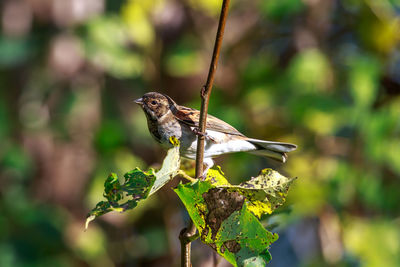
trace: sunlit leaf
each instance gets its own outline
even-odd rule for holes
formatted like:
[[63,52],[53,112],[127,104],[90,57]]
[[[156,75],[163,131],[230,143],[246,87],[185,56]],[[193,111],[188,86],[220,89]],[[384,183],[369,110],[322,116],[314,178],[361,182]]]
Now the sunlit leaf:
[[206,180],[210,181],[211,182],[213,186],[231,186],[231,185],[226,178],[225,175],[220,166],[216,166],[208,170]]
[[198,181],[193,184],[178,185],[175,191],[183,202],[199,232],[202,241],[211,247],[228,261],[235,266],[263,266],[272,259],[268,251],[269,245],[276,240],[278,236],[267,231],[253,214],[248,209],[244,196],[239,193],[234,191],[230,191],[226,188],[215,187],[208,181]]
[[120,184],[118,177],[115,173],[111,173],[106,180],[104,186],[104,197],[108,200],[99,202],[96,206],[88,215],[86,223],[86,229],[91,221],[100,216],[111,211],[125,212],[136,207],[139,201],[143,200],[153,194],[174,177],[177,175],[180,166],[179,147],[179,142],[175,137],[171,137],[170,140],[172,148],[168,150],[167,155],[163,162],[162,168],[157,172],[152,169],[147,171],[143,171],[137,168],[125,174],[125,182]]
[[216,168],[210,169],[207,175],[207,180],[211,182],[215,186],[228,189],[231,192],[237,192],[246,197],[246,202],[250,211],[254,214],[259,217],[263,214],[267,213],[270,214],[275,209],[282,205],[285,201],[287,193],[291,184],[295,178],[288,178],[271,169],[265,169],[260,172],[258,176],[254,177],[250,180],[238,185],[230,185],[219,166]]
[[179,146],[179,141],[174,138],[169,139],[174,146],[174,147],[169,150],[168,149],[167,155],[163,162],[162,168],[156,173],[156,177],[157,177],[151,189],[149,195],[153,194],[157,191],[168,182],[172,178],[176,175],[178,170],[179,170],[180,165]]

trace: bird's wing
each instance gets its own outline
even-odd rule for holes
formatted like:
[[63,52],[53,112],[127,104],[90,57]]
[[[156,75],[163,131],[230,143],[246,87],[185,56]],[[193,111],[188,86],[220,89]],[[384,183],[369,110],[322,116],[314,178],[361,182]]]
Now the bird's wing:
[[[185,124],[189,126],[195,127],[199,127],[200,111],[193,109],[181,106],[180,106],[174,111],[174,116],[180,121]],[[206,129],[229,134],[241,136],[245,136],[232,126],[225,122],[211,115],[207,115]]]

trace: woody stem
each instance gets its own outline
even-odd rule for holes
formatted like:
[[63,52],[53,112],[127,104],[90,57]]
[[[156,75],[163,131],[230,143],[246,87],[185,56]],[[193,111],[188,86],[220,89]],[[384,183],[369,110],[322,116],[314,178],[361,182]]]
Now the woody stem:
[[[201,133],[205,133],[208,108],[209,100],[211,93],[213,84],[218,62],[224,32],[228,11],[230,0],[223,0],[219,22],[214,48],[206,84],[201,90],[200,97],[201,95],[201,105],[199,125],[199,129]],[[198,137],[196,159],[196,177],[198,178],[202,176],[203,172],[204,145],[205,140],[205,136],[199,135]]]
[[[207,79],[205,86],[201,90],[200,97],[201,95],[201,105],[199,127],[199,133],[205,133],[206,129],[206,124],[209,100],[211,93],[218,62],[225,27],[229,6],[230,0],[223,0],[219,21],[218,28],[215,41],[214,48]],[[192,220],[190,221],[189,226],[181,231],[180,237],[181,243],[181,267],[191,267],[190,257],[191,251],[191,243],[197,235],[196,234],[196,227]],[[199,134],[198,137],[196,157],[196,178],[200,178],[203,174],[204,145],[205,141],[205,134]]]

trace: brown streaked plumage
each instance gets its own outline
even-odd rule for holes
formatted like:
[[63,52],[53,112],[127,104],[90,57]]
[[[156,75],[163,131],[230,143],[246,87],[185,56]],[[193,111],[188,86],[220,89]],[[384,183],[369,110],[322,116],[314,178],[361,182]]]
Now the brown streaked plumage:
[[[146,93],[142,98],[135,100],[143,109],[146,115],[149,131],[156,141],[166,148],[170,147],[169,139],[172,135],[179,139],[181,144],[180,151],[181,156],[191,159],[195,159],[197,146],[197,136],[200,114],[198,110],[177,105],[169,96],[155,92]],[[259,155],[265,156],[282,162],[286,161],[287,157],[286,153],[294,150],[298,147],[293,144],[267,141],[249,138],[244,135],[227,123],[211,115],[207,115],[204,161],[206,168],[204,174],[214,164],[212,158],[222,154],[244,151]]]

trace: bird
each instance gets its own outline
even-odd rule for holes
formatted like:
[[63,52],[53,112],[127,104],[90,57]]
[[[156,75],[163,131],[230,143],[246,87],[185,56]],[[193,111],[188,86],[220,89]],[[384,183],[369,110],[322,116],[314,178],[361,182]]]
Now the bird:
[[[195,160],[197,147],[197,137],[200,133],[199,128],[200,112],[201,111],[176,104],[174,100],[165,94],[154,92],[149,92],[144,94],[141,98],[134,100],[144,111],[147,121],[149,131],[152,136],[163,148],[168,149],[173,146],[170,142],[170,137],[175,136],[180,142],[180,147],[179,152],[182,157]],[[267,157],[284,163],[287,159],[287,152],[291,152],[298,147],[294,144],[261,140],[247,137],[229,124],[211,115],[207,115],[205,137],[204,159],[203,163],[205,166],[203,173],[204,178],[208,171],[214,164],[214,158],[220,155],[237,152],[247,152],[258,155]]]

